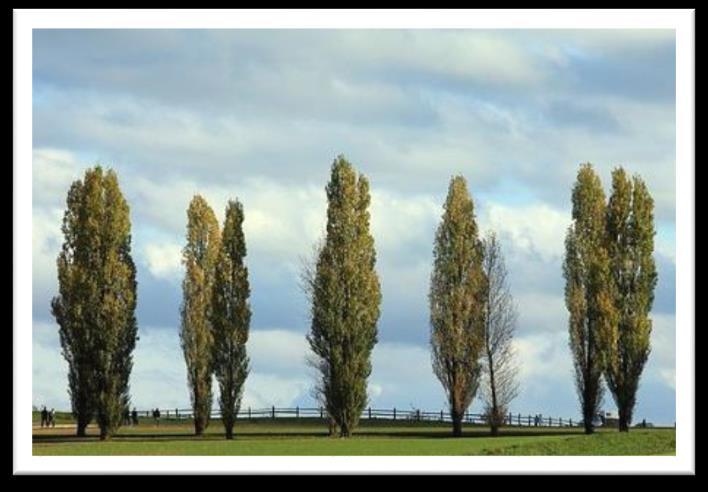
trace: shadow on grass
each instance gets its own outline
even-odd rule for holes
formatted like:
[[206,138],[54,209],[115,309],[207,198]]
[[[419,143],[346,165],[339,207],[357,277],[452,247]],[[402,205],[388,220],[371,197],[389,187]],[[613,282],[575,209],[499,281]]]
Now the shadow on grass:
[[[127,433],[123,432],[111,438],[110,442],[164,442],[189,440],[194,441],[225,441],[224,434],[212,433],[201,436],[196,436],[192,433]],[[409,429],[398,431],[394,430],[380,431],[359,431],[354,433],[353,438],[388,438],[411,439],[445,439],[452,438],[451,431],[447,430],[423,431]],[[261,439],[273,440],[295,438],[313,438],[338,440],[337,436],[330,438],[327,431],[312,431],[302,432],[235,432],[235,441],[245,441]],[[78,437],[72,434],[51,434],[47,435],[33,435],[33,444],[99,442],[98,436],[94,435],[83,437]],[[581,431],[571,429],[565,430],[532,431],[534,432],[509,429],[503,431],[498,437],[526,437],[533,438],[543,436],[563,436],[582,435]],[[489,430],[476,429],[463,431],[462,438],[487,438],[492,437]]]

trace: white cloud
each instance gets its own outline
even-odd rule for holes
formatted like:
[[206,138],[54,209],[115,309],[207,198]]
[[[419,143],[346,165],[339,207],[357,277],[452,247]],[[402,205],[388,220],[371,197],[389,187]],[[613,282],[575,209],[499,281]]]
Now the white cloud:
[[33,148],[32,177],[33,205],[39,204],[54,207],[63,206],[69,187],[73,181],[82,177],[82,167],[74,153],[64,149],[48,148]]
[[572,388],[572,366],[568,346],[567,331],[561,329],[554,332],[522,336],[518,336],[514,339],[513,346],[518,358],[520,372],[519,377],[523,391],[536,394],[549,394],[555,391],[554,386],[561,385]]
[[[418,246],[427,245],[422,250],[432,249],[434,231],[442,215],[442,204],[437,202],[430,196],[405,195],[380,188],[372,190],[371,210],[371,228],[378,251],[384,254],[395,252],[399,259],[401,250],[412,245]],[[417,260],[407,255],[405,259],[412,262]]]
[[534,333],[539,332],[543,333],[556,331],[561,327],[567,327],[567,313],[562,292],[560,293],[548,293],[529,291],[524,291],[514,296],[519,314],[518,325],[520,330],[526,333]]
[[152,275],[158,278],[169,279],[181,278],[182,272],[183,271],[181,262],[182,258],[182,248],[180,245],[171,243],[155,244],[150,243],[145,246],[144,255],[147,266]]
[[56,266],[56,260],[61,248],[63,240],[61,229],[63,212],[58,209],[39,209],[33,211],[32,220],[32,260],[33,304],[46,302],[46,308],[48,313],[50,299],[56,292],[57,287]]
[[564,213],[544,204],[537,204],[515,207],[492,203],[488,203],[483,209],[480,219],[484,229],[495,230],[502,240],[510,241],[510,248],[525,254],[536,256],[542,261],[553,262],[561,258],[564,252],[564,240],[567,229],[571,222],[570,214]]
[[654,379],[674,389],[675,389],[676,346],[675,342],[676,320],[675,315],[659,314],[652,314],[651,352],[645,370],[645,378]]
[[70,406],[67,393],[67,373],[68,367],[61,354],[59,343],[58,327],[54,323],[38,322],[34,321],[32,335],[32,404],[36,406],[45,405],[49,408],[54,408],[64,410],[70,410]]

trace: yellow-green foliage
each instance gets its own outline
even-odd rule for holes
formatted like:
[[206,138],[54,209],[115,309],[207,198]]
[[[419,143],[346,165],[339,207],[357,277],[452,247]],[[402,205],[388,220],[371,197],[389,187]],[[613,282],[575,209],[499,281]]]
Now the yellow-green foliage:
[[57,261],[59,293],[52,301],[52,311],[59,325],[63,354],[69,365],[69,391],[72,403],[72,410],[77,420],[77,434],[83,435],[87,424],[95,414],[103,438],[110,437],[121,424],[123,414],[129,403],[129,378],[132,367],[132,355],[137,335],[137,324],[135,314],[137,288],[135,266],[132,259],[129,208],[120,190],[116,174],[111,170],[104,172],[100,165],[86,171],[83,181],[75,181],[69,191],[62,229],[65,240]]
[[599,409],[602,399],[602,386],[601,379],[603,366],[601,341],[603,328],[609,321],[611,314],[610,303],[607,291],[609,260],[605,246],[605,195],[599,178],[589,163],[580,167],[572,193],[572,222],[566,237],[566,254],[563,268],[566,281],[565,294],[566,305],[569,312],[569,338],[575,373],[576,387],[581,404],[586,432],[592,432],[592,421]]
[[482,267],[483,247],[479,239],[473,204],[463,176],[456,176],[451,180],[441,224],[437,231],[434,250],[434,263],[429,292],[433,370],[446,391],[453,420],[453,433],[459,436],[461,420],[467,408],[471,403],[479,386],[481,369],[480,358],[484,345],[485,302],[486,280]]
[[216,267],[212,314],[214,371],[220,390],[219,400],[222,420],[225,428],[226,437],[231,438],[234,424],[240,405],[244,383],[249,372],[246,345],[248,338],[251,313],[248,299],[250,292],[247,269],[244,263],[246,247],[242,226],[244,218],[242,205],[237,201],[229,201],[226,211],[220,251]]
[[185,277],[183,281],[183,300],[181,308],[181,324],[180,337],[187,368],[191,402],[194,414],[195,433],[201,434],[208,425],[212,406],[213,338],[211,322],[212,299],[215,273],[215,267],[220,246],[220,237],[219,224],[213,211],[199,194],[192,199],[187,212],[187,241],[183,251],[183,263],[185,267]]
[[652,307],[657,276],[653,255],[654,239],[653,201],[642,179],[636,175],[631,181],[622,168],[616,168],[613,173],[612,193],[607,208],[607,248],[610,258],[610,280],[608,288],[610,293],[613,312],[612,323],[607,325],[603,339],[605,367],[605,378],[619,411],[620,430],[627,430],[631,421],[640,377],[650,351],[651,320],[648,315]]
[[340,155],[332,164],[330,181],[326,189],[328,201],[326,239],[319,252],[311,287],[312,315],[311,330],[307,340],[316,358],[315,366],[319,372],[319,381],[316,390],[328,413],[339,429],[342,436],[348,436],[356,426],[360,416],[367,403],[367,381],[371,371],[371,352],[377,340],[377,323],[380,312],[381,295],[379,281],[375,269],[376,257],[373,238],[369,230],[369,184],[367,178],[357,173],[349,162]]

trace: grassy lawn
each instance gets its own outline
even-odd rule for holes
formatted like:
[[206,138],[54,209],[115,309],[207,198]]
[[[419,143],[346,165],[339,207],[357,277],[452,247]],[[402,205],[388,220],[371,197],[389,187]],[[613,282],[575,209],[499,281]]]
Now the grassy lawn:
[[243,455],[266,456],[286,455],[319,456],[358,455],[619,455],[675,455],[675,429],[633,429],[627,434],[621,434],[614,430],[601,430],[590,436],[584,436],[580,428],[505,428],[499,437],[491,437],[486,427],[467,425],[463,438],[451,439],[449,425],[430,422],[420,423],[381,421],[363,421],[352,439],[328,438],[326,424],[318,419],[290,419],[242,421],[237,424],[235,440],[228,441],[223,438],[223,427],[217,422],[212,422],[206,434],[198,438],[193,435],[193,427],[188,422],[164,421],[158,426],[144,418],[141,425],[124,427],[112,440],[101,442],[97,439],[97,429],[90,426],[87,438],[76,438],[72,428],[33,429],[33,455]]

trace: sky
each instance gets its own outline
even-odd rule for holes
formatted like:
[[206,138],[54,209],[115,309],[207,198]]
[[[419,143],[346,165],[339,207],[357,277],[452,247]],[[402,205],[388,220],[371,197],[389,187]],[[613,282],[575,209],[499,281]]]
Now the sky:
[[[655,200],[655,256],[659,277],[653,309],[652,349],[639,389],[635,418],[672,425],[675,419],[675,39],[673,30],[91,30],[33,30],[32,295],[33,404],[69,410],[66,367],[59,345],[58,328],[50,313],[50,300],[57,290],[55,261],[62,244],[61,223],[68,187],[95,163],[115,169],[131,209],[133,252],[138,271],[138,339],[131,378],[131,399],[137,409],[190,407],[186,371],[178,336],[186,210],[194,193],[203,194],[222,222],[227,199],[237,198],[243,203],[253,312],[248,350],[252,362],[242,407],[314,406],[312,371],[307,365],[308,306],[299,284],[299,272],[325,229],[325,189],[332,160],[341,153],[371,180],[371,220],[383,297],[368,389],[371,407],[438,411],[447,407],[442,387],[433,374],[430,360],[428,294],[433,242],[450,178],[459,173],[467,179],[481,231],[498,233],[519,315],[514,346],[520,367],[520,393],[511,406],[512,412],[578,419],[580,415],[568,345],[567,313],[563,298],[562,258],[565,232],[570,222],[570,192],[580,163],[592,162],[608,193],[612,169],[619,166],[642,176]],[[615,411],[610,394],[606,392],[603,409]],[[470,411],[482,410],[477,397]]]

